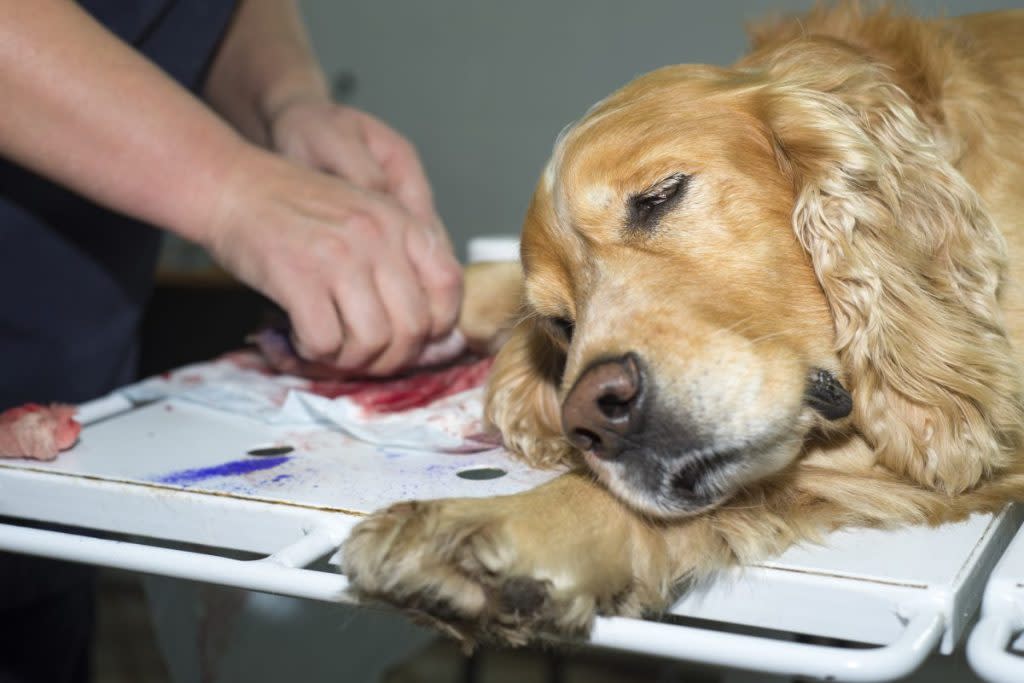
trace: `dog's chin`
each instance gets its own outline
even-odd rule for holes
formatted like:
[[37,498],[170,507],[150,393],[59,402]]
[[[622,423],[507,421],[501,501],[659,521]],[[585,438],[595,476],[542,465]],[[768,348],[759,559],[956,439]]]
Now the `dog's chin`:
[[662,519],[678,519],[697,515],[726,503],[741,490],[779,471],[797,456],[798,444],[788,443],[775,443],[769,448],[751,448],[693,453],[671,458],[639,453],[609,461],[588,452],[584,452],[584,458],[590,468],[614,495],[641,514]]
[[[607,462],[585,452],[585,460],[598,477],[615,496],[640,513],[656,518],[675,519],[696,515],[716,507],[732,496],[738,487],[728,486],[728,481],[717,472],[693,476],[689,468],[678,465],[650,464],[638,467],[633,467],[622,462]],[[684,487],[679,484],[680,476],[688,481]]]

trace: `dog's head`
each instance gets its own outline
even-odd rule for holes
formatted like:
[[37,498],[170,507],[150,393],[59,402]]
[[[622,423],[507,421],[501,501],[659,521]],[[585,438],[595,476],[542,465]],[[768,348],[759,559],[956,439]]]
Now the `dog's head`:
[[675,66],[643,76],[597,105],[561,136],[533,197],[522,236],[526,315],[499,357],[488,400],[488,414],[511,446],[536,460],[556,459],[575,449],[616,495],[645,513],[669,517],[699,512],[792,465],[812,439],[832,430],[859,434],[874,447],[879,463],[924,485],[953,492],[968,488],[1007,459],[1018,443],[1022,418],[1019,380],[996,300],[1005,265],[1003,244],[975,192],[940,154],[934,134],[916,115],[913,104],[880,68],[841,44],[802,39],[748,69]]

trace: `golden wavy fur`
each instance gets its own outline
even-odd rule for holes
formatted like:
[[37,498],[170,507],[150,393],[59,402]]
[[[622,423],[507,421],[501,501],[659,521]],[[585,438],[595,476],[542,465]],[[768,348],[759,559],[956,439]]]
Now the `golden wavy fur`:
[[[498,355],[486,411],[514,453],[539,466],[566,464],[572,472],[528,493],[489,500],[450,500],[403,504],[374,515],[358,527],[345,547],[345,570],[360,593],[410,609],[466,639],[485,637],[520,644],[540,634],[583,632],[596,614],[635,614],[662,609],[684,584],[732,564],[755,562],[838,527],[941,523],[1024,498],[1021,271],[1024,253],[1024,10],[930,21],[848,3],[754,28],[752,53],[730,68],[675,65],[641,77],[601,102],[561,136],[529,209],[522,236],[524,313]],[[581,385],[614,404],[595,413]]]

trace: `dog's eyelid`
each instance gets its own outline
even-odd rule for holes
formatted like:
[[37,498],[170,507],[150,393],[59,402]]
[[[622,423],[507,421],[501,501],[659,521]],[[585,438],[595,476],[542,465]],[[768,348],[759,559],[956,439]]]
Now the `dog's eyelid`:
[[571,319],[567,317],[558,317],[553,319],[554,323],[565,336],[566,338],[571,340],[575,327],[575,322]]
[[632,196],[627,200],[628,222],[628,228],[649,230],[654,227],[661,215],[682,199],[686,192],[691,176],[680,172],[666,178],[640,193]]
[[637,200],[665,201],[678,191],[683,184],[689,180],[690,175],[680,172],[672,175],[662,180],[636,196]]
[[571,342],[575,327],[575,321],[571,318],[567,316],[546,316],[547,326],[556,339],[565,342]]

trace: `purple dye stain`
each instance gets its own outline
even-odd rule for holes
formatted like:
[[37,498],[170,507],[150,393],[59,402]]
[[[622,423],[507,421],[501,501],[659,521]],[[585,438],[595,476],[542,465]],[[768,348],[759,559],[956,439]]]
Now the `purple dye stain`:
[[214,478],[236,476],[274,468],[290,460],[289,456],[237,460],[210,467],[191,469],[175,472],[153,479],[157,483],[177,485],[187,487]]
[[289,474],[279,474],[269,481],[272,483],[278,483],[284,481],[289,480],[293,478],[293,476]]

